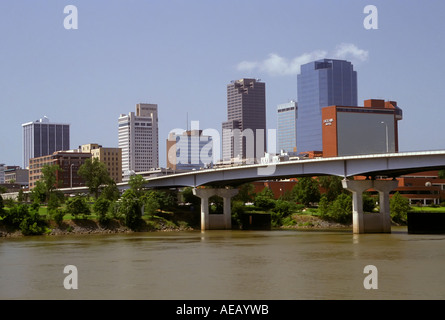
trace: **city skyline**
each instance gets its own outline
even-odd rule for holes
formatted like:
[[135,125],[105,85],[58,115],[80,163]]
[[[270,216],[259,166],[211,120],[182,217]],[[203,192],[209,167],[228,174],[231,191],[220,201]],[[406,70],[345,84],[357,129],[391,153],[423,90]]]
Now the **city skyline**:
[[[379,29],[370,31],[363,27],[365,2],[343,1],[339,3],[302,1],[297,3],[261,1],[238,3],[236,12],[230,9],[235,2],[213,3],[193,1],[186,4],[175,0],[168,3],[135,1],[131,6],[112,1],[92,3],[76,1],[79,14],[79,30],[65,30],[63,24],[65,3],[48,1],[38,4],[8,2],[0,4],[2,15],[0,24],[4,41],[1,84],[4,92],[0,100],[5,121],[0,131],[4,138],[0,143],[0,164],[22,165],[22,135],[20,124],[46,116],[55,121],[71,124],[71,148],[87,142],[97,142],[103,145],[117,146],[115,118],[142,101],[159,104],[160,166],[165,167],[165,146],[162,142],[173,128],[187,128],[187,121],[199,120],[202,128],[214,128],[219,130],[226,113],[226,83],[232,79],[259,78],[267,84],[267,129],[276,128],[276,105],[289,100],[297,100],[297,76],[301,63],[317,59],[343,58],[352,62],[359,75],[359,101],[371,98],[396,100],[404,110],[404,119],[399,128],[400,151],[435,149],[445,149],[445,143],[438,132],[445,111],[441,104],[445,99],[442,77],[445,67],[438,63],[445,46],[440,37],[445,28],[438,23],[445,4],[407,1],[402,5],[394,1],[373,1],[379,11]],[[239,32],[246,32],[249,37],[233,37]],[[254,26],[253,30],[240,28],[240,21],[245,26]],[[280,17],[279,24],[274,17]]]

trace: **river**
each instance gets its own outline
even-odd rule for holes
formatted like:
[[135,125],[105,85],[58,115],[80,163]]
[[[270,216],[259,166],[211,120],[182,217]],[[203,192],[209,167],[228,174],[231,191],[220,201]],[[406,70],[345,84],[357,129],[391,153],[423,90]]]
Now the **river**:
[[[273,300],[320,299],[445,299],[445,235],[409,235],[405,228],[393,227],[392,234],[371,234],[355,235],[348,231],[225,231],[156,232],[102,235],[41,236],[0,239],[0,299],[159,299],[168,300],[221,299],[269,299]],[[77,289],[65,289],[64,280],[77,274]],[[364,283],[365,278],[372,275],[372,282],[377,288],[366,289]],[[76,266],[76,273],[63,273],[66,265]],[[375,266],[375,271],[368,274],[363,271],[366,265]]]

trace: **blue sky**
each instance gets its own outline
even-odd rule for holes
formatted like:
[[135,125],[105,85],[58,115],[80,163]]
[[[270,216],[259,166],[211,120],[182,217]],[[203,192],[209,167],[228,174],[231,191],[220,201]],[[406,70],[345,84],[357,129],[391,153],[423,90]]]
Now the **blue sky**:
[[[165,166],[165,141],[170,130],[177,128],[186,128],[186,119],[200,121],[200,129],[213,128],[221,130],[221,123],[226,120],[226,86],[230,81],[244,77],[260,78],[266,83],[267,125],[269,129],[276,129],[276,105],[297,98],[297,76],[299,64],[312,58],[343,58],[352,62],[358,73],[359,105],[369,98],[395,100],[404,112],[404,118],[399,124],[399,146],[401,151],[445,149],[442,130],[445,117],[445,64],[443,60],[445,45],[444,1],[396,0],[375,1],[345,0],[278,0],[274,1],[254,0],[189,0],[185,1],[111,0],[49,0],[41,1],[22,0],[0,2],[0,89],[0,107],[2,118],[0,129],[0,162],[9,165],[22,165],[22,124],[46,116],[53,122],[71,123],[71,147],[94,142],[111,148],[118,145],[117,122],[119,114],[134,111],[136,103],[158,103],[160,127],[160,165]],[[375,5],[378,10],[378,30],[366,30],[362,22],[367,15],[362,11],[367,4]],[[78,10],[78,30],[65,30],[63,23],[65,16],[63,10],[66,5],[75,5]]]

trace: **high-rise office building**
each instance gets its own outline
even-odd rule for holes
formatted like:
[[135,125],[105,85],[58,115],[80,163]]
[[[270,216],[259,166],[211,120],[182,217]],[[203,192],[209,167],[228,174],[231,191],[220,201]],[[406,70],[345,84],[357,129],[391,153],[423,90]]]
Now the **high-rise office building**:
[[250,161],[260,160],[266,150],[266,112],[265,83],[257,79],[242,79],[234,81],[227,85],[227,110],[228,114],[227,121],[222,123],[223,135],[223,161],[231,161],[235,158],[246,159]]
[[170,133],[167,141],[167,167],[174,170],[196,170],[208,167],[213,163],[213,141],[211,136],[205,135],[202,134],[202,130],[188,130],[180,134],[173,132]]
[[277,108],[277,141],[278,151],[282,151],[288,153],[292,153],[297,151],[297,123],[298,109],[297,102],[291,100],[290,102],[278,105]]
[[297,152],[318,151],[322,151],[322,118],[321,111],[323,107],[332,105],[357,106],[357,74],[350,62],[344,60],[322,59],[305,64],[301,66],[301,72],[297,77],[298,108],[297,131]]
[[23,147],[24,153],[23,158],[24,164],[24,168],[29,168],[29,159],[49,155],[57,151],[70,150],[70,124],[51,123],[47,117],[45,117],[36,121],[22,124],[23,130]]
[[127,115],[121,114],[118,120],[119,130],[118,129],[119,141],[119,146],[122,150],[122,170],[124,174],[127,171],[141,172],[148,171],[159,166],[158,145],[158,109],[157,104],[136,104],[136,112],[131,112]]

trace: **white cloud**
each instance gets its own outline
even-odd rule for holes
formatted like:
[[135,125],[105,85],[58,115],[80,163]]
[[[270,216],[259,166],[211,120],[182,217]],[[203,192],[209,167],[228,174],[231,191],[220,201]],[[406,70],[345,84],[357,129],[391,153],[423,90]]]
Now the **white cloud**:
[[[318,50],[311,52],[302,54],[290,60],[275,53],[271,53],[268,58],[260,62],[254,61],[243,61],[236,66],[239,71],[247,72],[258,71],[277,76],[294,75],[298,74],[300,71],[300,66],[306,63],[323,58],[328,58],[328,52],[323,50]],[[353,63],[358,61],[363,62],[368,59],[368,51],[359,48],[353,44],[343,43],[336,47],[332,57],[338,59],[350,59]]]
[[363,62],[368,60],[369,52],[362,49],[359,49],[356,45],[348,43],[342,43],[336,47],[336,49],[334,52],[334,57],[338,59],[343,59],[358,60],[359,62]]

